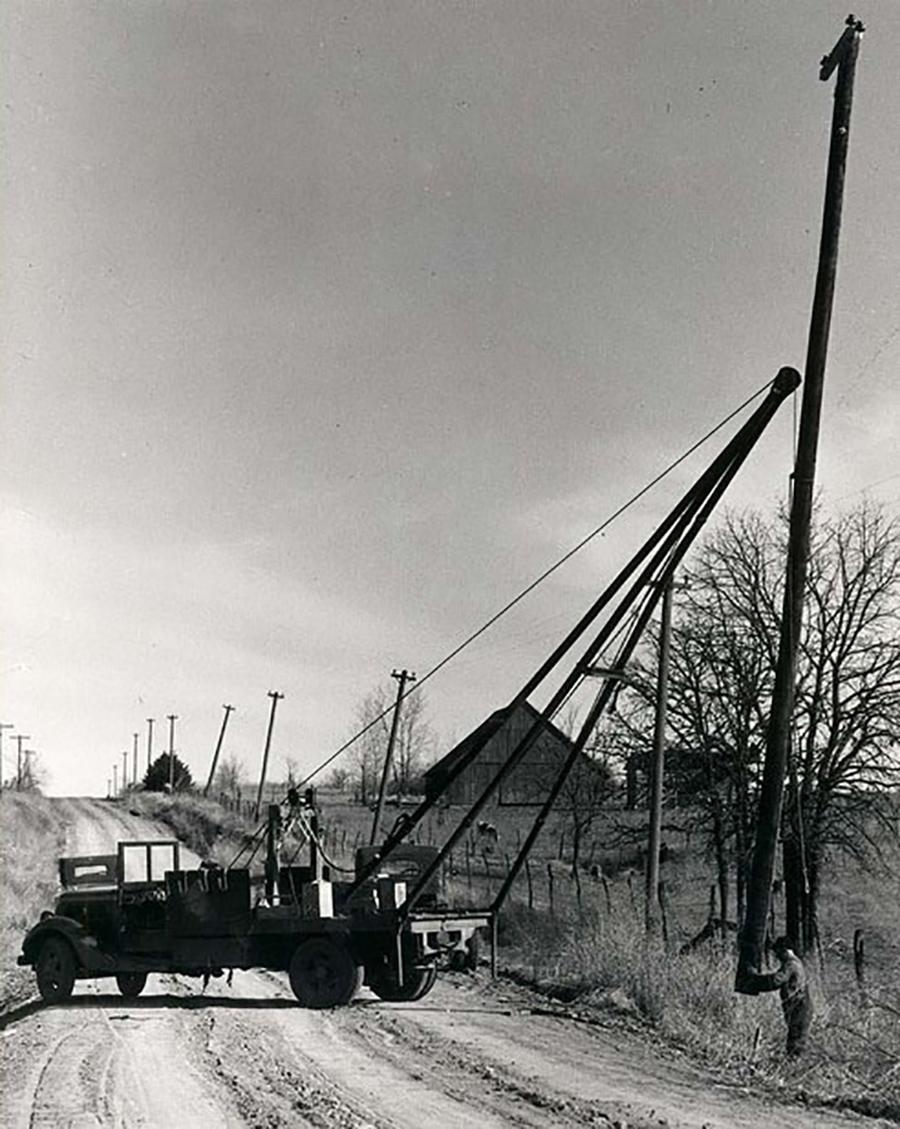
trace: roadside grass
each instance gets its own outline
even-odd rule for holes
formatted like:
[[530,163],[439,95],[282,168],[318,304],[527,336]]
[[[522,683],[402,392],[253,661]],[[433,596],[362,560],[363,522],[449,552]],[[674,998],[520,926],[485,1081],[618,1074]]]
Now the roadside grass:
[[254,828],[242,815],[228,811],[217,802],[189,793],[167,794],[135,791],[128,794],[127,805],[130,809],[166,825],[179,840],[201,858],[227,865],[245,844]]
[[784,1055],[785,1029],[776,992],[754,997],[738,996],[733,989],[736,955],[733,942],[716,942],[686,955],[657,937],[648,939],[625,881],[610,883],[610,907],[594,904],[555,915],[514,903],[504,910],[500,932],[501,968],[550,996],[586,1012],[615,1012],[641,1026],[650,1036],[675,1046],[739,1082],[761,1086],[780,1096],[900,1120],[900,998],[889,922],[897,915],[891,875],[869,876],[864,900],[870,909],[890,901],[888,912],[880,914],[889,952],[874,942],[865,993],[859,989],[843,939],[862,903],[849,896],[849,889],[860,889],[853,867],[835,870],[829,895],[823,900],[823,960],[809,959],[816,1013],[807,1053],[797,1061]]
[[34,993],[33,975],[30,969],[20,968],[15,964],[24,934],[38,919],[41,911],[52,907],[58,888],[56,859],[65,852],[65,827],[52,811],[51,802],[40,795],[5,791],[0,798],[0,967],[0,1010],[4,1010]]

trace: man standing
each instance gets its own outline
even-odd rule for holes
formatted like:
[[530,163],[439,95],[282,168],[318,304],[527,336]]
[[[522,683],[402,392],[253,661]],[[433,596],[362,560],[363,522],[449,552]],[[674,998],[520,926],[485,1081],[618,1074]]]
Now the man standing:
[[787,1039],[786,1048],[788,1056],[797,1057],[804,1052],[813,1011],[806,970],[802,961],[792,950],[786,937],[782,936],[774,941],[773,950],[780,963],[780,967],[774,973],[756,974],[753,987],[759,992],[779,990],[783,1012],[787,1028]]

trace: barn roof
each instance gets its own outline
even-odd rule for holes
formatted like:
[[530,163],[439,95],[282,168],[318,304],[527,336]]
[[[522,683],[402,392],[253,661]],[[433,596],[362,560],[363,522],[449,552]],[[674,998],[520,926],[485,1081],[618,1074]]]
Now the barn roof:
[[[514,711],[508,706],[494,712],[443,757],[429,768],[425,774],[426,779],[435,782],[451,771],[456,764],[479,742],[488,740],[502,729]],[[571,749],[572,742],[561,730],[550,721],[544,720],[543,725],[544,730],[554,736],[566,750]],[[518,709],[523,710],[531,716],[532,722],[541,719],[541,713],[527,701],[519,705]]]

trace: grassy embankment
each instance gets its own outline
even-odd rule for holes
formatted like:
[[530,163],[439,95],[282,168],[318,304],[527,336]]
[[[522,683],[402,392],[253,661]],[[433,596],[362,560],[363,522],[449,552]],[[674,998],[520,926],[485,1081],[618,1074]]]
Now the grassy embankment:
[[6,792],[0,798],[0,942],[0,1012],[34,994],[33,974],[30,969],[19,968],[16,963],[24,934],[38,919],[41,911],[52,907],[58,888],[56,859],[64,853],[65,826],[53,812],[51,801],[39,795]]
[[202,859],[211,859],[223,865],[229,864],[246,841],[248,834],[252,829],[249,823],[239,815],[225,810],[219,803],[191,794],[168,795],[159,793],[131,792],[126,800],[129,809],[165,824],[179,840]]

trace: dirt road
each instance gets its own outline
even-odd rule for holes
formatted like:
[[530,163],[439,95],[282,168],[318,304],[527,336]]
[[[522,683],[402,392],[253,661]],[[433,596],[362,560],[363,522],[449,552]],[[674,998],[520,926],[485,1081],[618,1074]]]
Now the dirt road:
[[[235,973],[232,987],[214,980],[203,995],[197,980],[156,975],[138,1001],[123,1001],[108,981],[80,982],[70,1003],[49,1009],[32,1003],[8,1015],[0,1032],[0,1126],[9,1127],[151,1126],[163,1129],[199,1126],[311,1126],[344,1129],[477,1129],[497,1127],[627,1126],[631,1129],[724,1129],[877,1126],[878,1122],[767,1104],[746,1094],[718,1087],[699,1071],[676,1060],[663,1061],[630,1035],[545,1014],[523,989],[446,976],[426,999],[416,1004],[385,1004],[366,993],[349,1007],[325,1013],[300,1009],[280,973]],[[69,822],[67,841],[73,853],[109,851],[117,838],[160,833],[160,829],[104,803],[62,799],[59,814]]]

